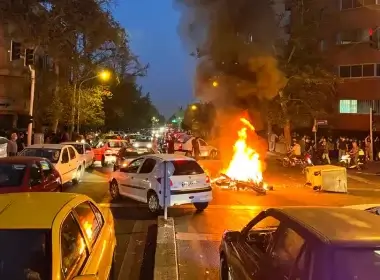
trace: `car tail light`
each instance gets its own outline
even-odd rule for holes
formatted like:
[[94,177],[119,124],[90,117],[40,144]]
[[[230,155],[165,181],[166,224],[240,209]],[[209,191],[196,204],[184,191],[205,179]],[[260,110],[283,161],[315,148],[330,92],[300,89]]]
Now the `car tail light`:
[[208,176],[206,176],[206,183],[210,183],[210,177]]
[[[171,179],[169,179],[169,186],[172,187],[173,185],[173,183]],[[161,183],[163,180],[163,178],[157,178],[157,180],[161,185]]]

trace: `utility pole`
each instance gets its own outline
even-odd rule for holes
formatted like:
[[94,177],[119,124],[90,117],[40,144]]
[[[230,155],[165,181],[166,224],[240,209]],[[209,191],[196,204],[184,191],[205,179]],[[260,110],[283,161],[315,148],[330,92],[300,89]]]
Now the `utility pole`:
[[28,126],[27,145],[30,146],[32,142],[33,124],[33,111],[34,103],[35,85],[35,78],[36,80],[35,69],[30,65],[29,64],[29,68],[31,75],[31,83],[30,96],[29,115],[31,118],[31,119],[28,125]]
[[374,112],[372,106],[370,108],[370,159],[372,162],[374,157],[373,150],[373,114]]

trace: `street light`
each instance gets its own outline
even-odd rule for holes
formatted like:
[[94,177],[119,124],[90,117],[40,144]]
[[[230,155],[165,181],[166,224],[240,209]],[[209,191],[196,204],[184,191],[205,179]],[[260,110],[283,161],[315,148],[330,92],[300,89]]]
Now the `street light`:
[[218,87],[218,85],[219,85],[217,81],[213,81],[212,86],[214,87]]
[[78,90],[78,103],[77,122],[77,133],[79,133],[80,127],[80,112],[81,94],[81,87],[83,84],[83,83],[93,79],[100,78],[101,80],[106,82],[107,81],[111,78],[111,74],[110,71],[104,70],[103,70],[94,76],[83,80],[79,85]]
[[195,111],[196,109],[197,111],[197,106],[196,105],[192,105],[191,108],[191,110]]

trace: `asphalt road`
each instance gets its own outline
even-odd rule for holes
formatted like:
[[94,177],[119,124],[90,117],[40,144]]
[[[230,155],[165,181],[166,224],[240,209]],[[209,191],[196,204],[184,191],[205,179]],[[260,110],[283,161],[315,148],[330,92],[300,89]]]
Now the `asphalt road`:
[[[177,207],[169,209],[169,216],[173,217],[175,222],[180,279],[218,279],[219,262],[218,253],[218,247],[221,236],[225,229],[240,229],[247,223],[263,208],[274,206],[318,205],[325,206],[332,205],[339,206],[366,203],[380,203],[380,176],[361,174],[354,171],[349,171],[348,188],[350,194],[339,194],[316,192],[309,188],[304,186],[305,177],[298,168],[282,168],[275,158],[267,158],[267,169],[264,175],[265,181],[274,186],[274,190],[270,192],[265,196],[258,196],[254,191],[238,191],[220,188],[215,186],[213,190],[214,199],[208,208],[202,213],[196,213],[192,205]],[[78,186],[68,187],[66,191],[81,193],[90,196],[103,207],[111,207],[115,219],[118,242],[116,270],[120,279],[153,279],[156,231],[156,218],[150,215],[145,205],[140,204],[128,199],[115,202],[111,201],[108,192],[107,180],[110,169],[96,168],[92,173],[86,172],[83,181]],[[211,176],[217,176],[222,167],[220,161],[202,161],[201,164]]]

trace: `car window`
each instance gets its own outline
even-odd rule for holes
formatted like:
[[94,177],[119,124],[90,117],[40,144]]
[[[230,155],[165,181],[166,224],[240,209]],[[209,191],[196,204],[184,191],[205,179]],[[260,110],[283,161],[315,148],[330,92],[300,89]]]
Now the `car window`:
[[101,141],[97,143],[95,147],[96,148],[100,148],[104,147],[104,142]]
[[203,174],[204,172],[204,170],[202,168],[196,161],[192,160],[181,160],[183,159],[179,160],[171,161],[171,162],[174,166],[175,170],[174,171],[173,176],[190,175],[194,175]]
[[0,188],[5,187],[17,187],[21,185],[22,185],[26,172],[27,167],[26,164],[19,164],[1,163],[0,166]]
[[273,264],[275,268],[282,272],[284,276],[288,276],[290,274],[291,270],[297,259],[297,258],[301,251],[301,249],[305,243],[305,240],[296,232],[289,228],[287,228],[279,233],[278,238],[272,252],[273,258]]
[[85,146],[85,150],[88,151],[92,151],[92,147],[91,149],[90,145],[86,144]]
[[97,239],[103,225],[103,221],[101,217],[100,215],[100,217],[95,214],[94,209],[91,205],[91,203],[89,202],[85,202],[75,207],[75,212],[77,213],[79,222],[80,223],[85,234],[89,241],[90,241],[92,245]]
[[109,141],[109,143],[108,143],[110,148],[120,148],[124,146],[122,141]]
[[39,157],[47,158],[48,159],[53,163],[58,163],[60,157],[61,151],[60,149],[56,149],[38,148],[27,148],[20,152],[20,156]]
[[123,172],[130,173],[137,173],[138,170],[142,163],[143,163],[144,159],[142,158],[138,159],[137,159],[131,162],[127,167],[122,169]]
[[62,162],[64,163],[68,163],[69,161],[69,154],[67,148],[64,148],[62,154]]
[[69,215],[62,224],[60,237],[61,241],[61,255],[62,269],[63,279],[70,279],[74,276],[81,270],[89,256],[89,252],[85,240],[78,223],[72,214]]
[[85,145],[81,144],[72,144],[79,154],[84,154],[84,148],[83,146]]
[[147,174],[152,172],[156,164],[156,160],[149,158],[147,159],[146,159],[141,168],[139,172],[139,173],[143,174]]
[[50,163],[45,160],[43,160],[39,162],[41,166],[42,172],[43,170],[44,177],[46,177],[46,178],[51,175],[53,174],[53,168]]
[[267,216],[261,220],[254,225],[253,226],[251,230],[255,230],[272,229],[276,229],[279,227],[280,223],[281,222],[277,219],[271,216]]
[[69,152],[70,156],[71,161],[72,160],[76,158],[75,150],[71,147],[68,147]]
[[40,168],[40,167],[35,164],[32,164],[30,171],[30,184],[33,188],[33,186],[37,186],[41,184],[43,179],[42,172]]
[[0,258],[1,262],[0,275],[0,279],[4,280],[33,279],[39,279],[43,280],[48,279],[52,279],[52,264],[51,231],[47,229],[0,229]]
[[200,146],[207,146],[207,144],[204,140],[200,139],[198,139]]

